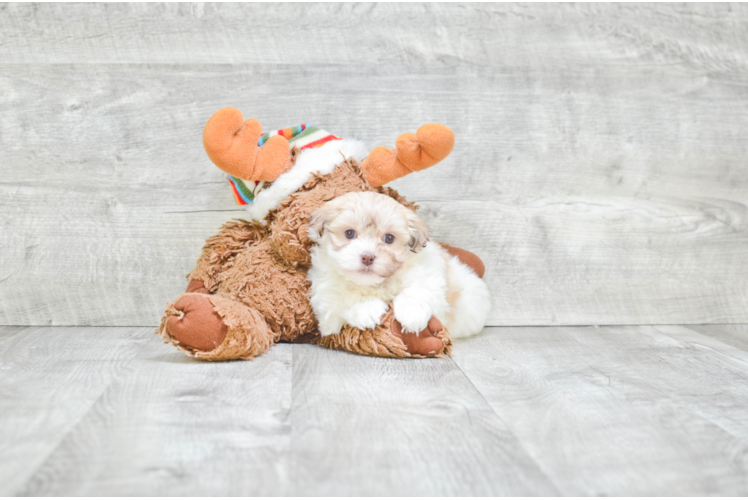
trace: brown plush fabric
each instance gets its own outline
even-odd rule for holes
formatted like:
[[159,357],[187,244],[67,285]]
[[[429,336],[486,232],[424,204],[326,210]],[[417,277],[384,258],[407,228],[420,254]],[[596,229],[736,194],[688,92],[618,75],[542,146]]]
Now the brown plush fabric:
[[191,280],[203,282],[206,289],[215,293],[219,283],[219,275],[239,253],[265,238],[268,233],[267,228],[259,222],[250,222],[240,219],[235,219],[223,225],[218,234],[212,236],[207,239],[195,269],[186,277]]
[[[313,176],[304,186],[281,202],[266,218],[268,225],[238,219],[225,224],[218,234],[208,239],[196,267],[187,277],[191,280],[188,304],[198,312],[184,312],[184,301],[169,306],[157,332],[189,355],[207,360],[250,359],[264,352],[275,342],[312,342],[327,347],[367,355],[390,357],[420,357],[439,356],[449,352],[451,341],[447,330],[435,325],[418,335],[405,333],[393,327],[392,311],[377,328],[363,331],[346,325],[339,335],[320,338],[315,318],[309,300],[309,283],[306,278],[306,271],[311,263],[309,255],[311,244],[306,233],[309,215],[327,201],[351,191],[375,191],[389,196],[412,209],[418,207],[400,196],[395,190],[385,187],[372,187],[365,179],[356,160],[343,160],[330,174]],[[214,321],[217,314],[225,327],[225,339],[215,348],[223,331]],[[193,321],[192,314],[203,322]],[[206,306],[208,300],[214,309]]]
[[342,350],[363,355],[382,357],[407,358],[442,357],[451,352],[451,339],[439,320],[434,318],[430,321],[428,327],[419,333],[404,333],[398,321],[394,319],[392,303],[390,309],[376,328],[367,330],[361,330],[346,324],[339,334],[319,338],[318,345],[333,349]]
[[224,294],[257,310],[266,320],[271,330],[282,338],[288,340],[316,330],[316,320],[309,301],[309,285],[304,271],[285,265],[274,258],[271,249],[272,241],[266,239],[250,247],[235,257],[230,266],[217,276],[221,282],[216,292]]
[[485,271],[485,265],[479,257],[473,253],[463,249],[454,247],[444,243],[440,243],[445,250],[451,255],[455,256],[463,263],[469,267],[481,278],[483,278]]
[[393,334],[389,326],[394,319],[392,306],[379,325],[373,329],[363,330],[348,325],[344,326],[340,333],[319,338],[318,345],[332,349],[343,350],[354,353],[371,356],[397,358],[411,357],[407,350],[407,346],[403,343],[402,339]]

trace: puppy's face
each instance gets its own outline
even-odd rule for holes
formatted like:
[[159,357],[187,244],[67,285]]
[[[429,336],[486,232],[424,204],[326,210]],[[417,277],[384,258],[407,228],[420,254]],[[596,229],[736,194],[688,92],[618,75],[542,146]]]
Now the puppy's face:
[[425,245],[429,237],[429,229],[415,213],[388,196],[370,192],[347,193],[326,203],[311,215],[309,227],[309,237],[324,249],[347,278],[361,285],[372,285],[381,283],[402,267],[411,251],[416,252]]

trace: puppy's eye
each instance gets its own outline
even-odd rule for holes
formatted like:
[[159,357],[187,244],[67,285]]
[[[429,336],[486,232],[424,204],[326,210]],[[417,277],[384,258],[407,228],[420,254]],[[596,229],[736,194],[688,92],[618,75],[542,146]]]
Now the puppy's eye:
[[356,233],[354,230],[350,229],[345,232],[345,236],[349,239],[351,239],[355,238],[356,234]]
[[388,244],[394,243],[393,242],[395,238],[392,234],[386,234],[384,237],[384,242]]

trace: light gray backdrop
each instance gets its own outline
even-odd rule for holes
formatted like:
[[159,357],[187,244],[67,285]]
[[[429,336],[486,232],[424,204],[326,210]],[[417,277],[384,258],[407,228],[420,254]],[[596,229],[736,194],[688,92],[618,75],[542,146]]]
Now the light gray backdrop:
[[304,122],[376,145],[393,146],[396,136],[431,121],[450,125],[457,137],[453,154],[440,165],[390,184],[422,207],[421,212],[439,238],[476,252],[484,259],[493,296],[492,325],[699,323],[748,322],[748,5],[331,4],[167,5],[151,4],[9,4],[0,7],[0,325],[156,325],[165,304],[180,292],[204,242],[223,222],[244,214],[234,203],[223,174],[210,163],[202,149],[201,129],[214,110],[233,105],[271,130]]

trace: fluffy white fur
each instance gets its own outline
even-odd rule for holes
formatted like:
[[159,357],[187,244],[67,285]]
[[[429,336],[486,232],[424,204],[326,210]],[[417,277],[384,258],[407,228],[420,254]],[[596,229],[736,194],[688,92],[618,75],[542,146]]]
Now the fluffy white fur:
[[331,141],[318,148],[307,149],[300,152],[292,169],[280,175],[268,188],[261,190],[252,203],[245,205],[251,219],[262,222],[268,213],[279,205],[281,201],[304,185],[311,178],[314,172],[318,172],[323,175],[330,173],[345,158],[353,158],[360,162],[367,156],[368,150],[361,141],[344,139]]
[[[471,269],[449,254],[438,244],[428,240],[428,229],[413,212],[385,195],[370,193],[349,193],[328,203],[313,214],[309,230],[310,238],[319,244],[311,250],[312,265],[308,274],[311,285],[311,304],[318,319],[320,332],[324,336],[338,333],[345,323],[362,329],[375,327],[388,309],[386,302],[393,301],[395,317],[406,331],[419,332],[426,328],[430,318],[435,315],[446,327],[454,338],[465,337],[479,333],[485,324],[490,310],[490,298],[487,286]],[[383,261],[381,267],[363,265],[363,253],[368,253]],[[347,242],[343,238],[347,226],[362,234]],[[383,234],[394,234],[400,245],[382,243]]]

